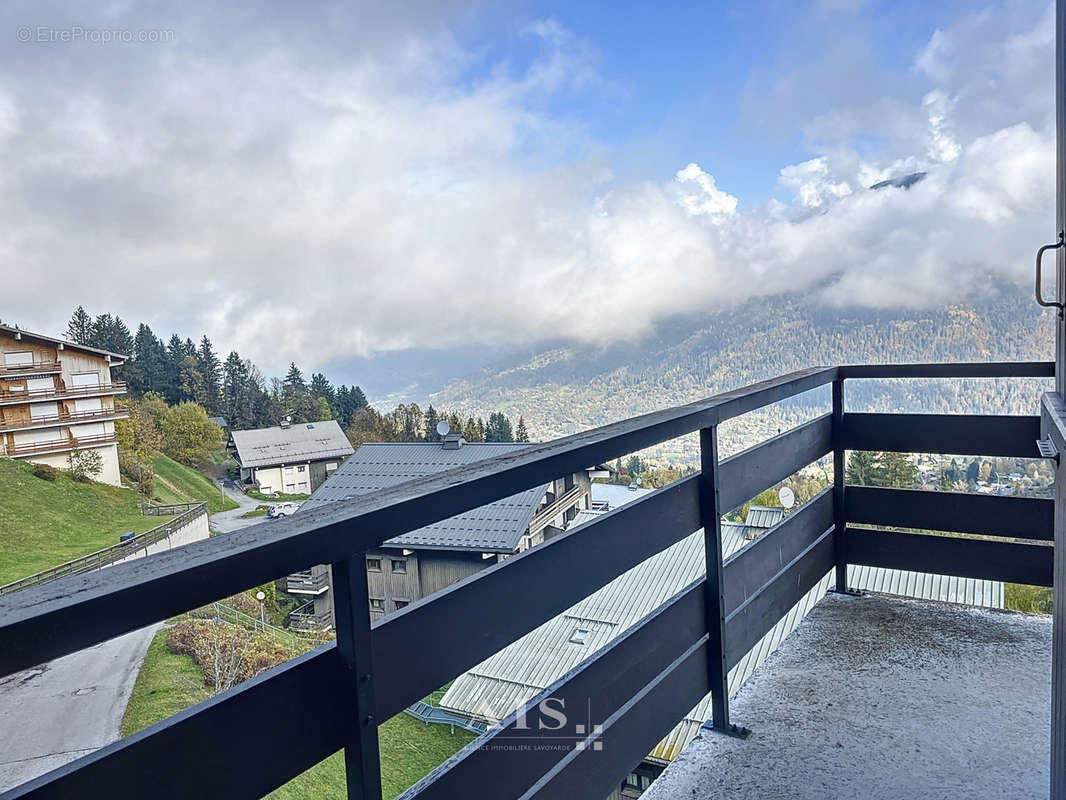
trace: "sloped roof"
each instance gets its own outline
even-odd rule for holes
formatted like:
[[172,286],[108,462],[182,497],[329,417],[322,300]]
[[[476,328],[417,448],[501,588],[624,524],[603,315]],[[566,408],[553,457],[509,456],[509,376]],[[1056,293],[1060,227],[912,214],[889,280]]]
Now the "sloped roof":
[[[302,508],[313,508],[323,504],[351,498],[527,447],[529,443],[466,443],[456,449],[445,449],[438,443],[368,443],[361,446],[304,504]],[[549,486],[545,484],[388,540],[385,544],[414,548],[464,550],[512,553],[518,545]]]
[[593,483],[592,488],[592,500],[598,502],[607,502],[610,509],[613,509],[644,496],[652,491],[651,489],[639,488],[630,489],[628,486],[615,484]]
[[237,451],[237,458],[243,467],[252,468],[328,458],[343,458],[351,455],[354,450],[336,421],[329,420],[311,423],[295,423],[286,428],[278,426],[252,430],[232,431],[231,440]]
[[[575,605],[471,669],[455,680],[439,704],[447,710],[488,720],[502,719],[520,703],[534,696],[705,573],[702,529],[635,567]],[[999,582],[940,577],[897,570],[850,566],[849,583],[859,589],[997,608],[1003,608],[1003,585]],[[729,672],[731,691],[739,687],[795,627],[828,590],[832,576],[830,572]],[[696,734],[701,724],[711,715],[709,694],[654,749],[649,758],[671,761]],[[748,526],[735,523],[722,524],[724,557],[728,558],[750,543],[743,535]],[[588,631],[584,645],[569,642],[576,628]]]
[[780,523],[784,516],[784,509],[780,507],[773,507],[752,505],[749,508],[744,524],[751,527],[767,529],[772,527]]
[[64,349],[71,349],[102,356],[109,356],[115,359],[125,362],[130,356],[98,348],[83,345],[63,339],[32,332],[11,326],[0,324],[0,331],[14,335],[18,334],[25,339],[31,339],[54,345],[63,345]]

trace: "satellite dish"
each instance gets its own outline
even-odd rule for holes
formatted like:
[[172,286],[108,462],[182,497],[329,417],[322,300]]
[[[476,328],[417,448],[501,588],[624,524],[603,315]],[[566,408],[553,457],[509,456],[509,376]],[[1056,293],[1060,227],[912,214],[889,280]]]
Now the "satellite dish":
[[795,495],[792,489],[786,486],[781,488],[778,493],[779,500],[785,509],[791,509],[795,504]]
[[442,420],[437,423],[436,427],[436,431],[440,437],[444,437],[448,435],[450,431],[450,425],[446,420]]

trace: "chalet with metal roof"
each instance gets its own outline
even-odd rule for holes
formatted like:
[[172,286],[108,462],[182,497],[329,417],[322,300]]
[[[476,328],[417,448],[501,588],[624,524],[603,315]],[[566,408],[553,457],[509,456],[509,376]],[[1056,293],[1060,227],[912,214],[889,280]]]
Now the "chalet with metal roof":
[[[404,607],[511,555],[528,549],[563,531],[576,515],[589,507],[592,478],[605,474],[606,467],[594,466],[392,538],[366,554],[371,616],[377,618]],[[529,443],[470,443],[451,433],[441,442],[364,444],[304,504],[300,510],[312,509],[373,493],[396,485],[529,448]],[[325,627],[331,624],[332,614],[328,568],[316,567],[288,577],[288,592],[311,598],[292,618],[301,627]]]
[[232,431],[227,449],[239,464],[242,483],[249,485],[258,485],[259,491],[266,493],[310,494],[326,480],[354,450],[338,423],[332,420],[309,423],[284,423],[279,426],[250,430]]

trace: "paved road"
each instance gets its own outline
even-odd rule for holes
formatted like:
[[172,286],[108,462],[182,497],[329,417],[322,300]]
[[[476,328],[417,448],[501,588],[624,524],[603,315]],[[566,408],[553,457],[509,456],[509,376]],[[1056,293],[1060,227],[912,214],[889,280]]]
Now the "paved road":
[[120,738],[121,721],[147,648],[159,625],[153,625],[31,669],[0,679],[0,717],[4,733],[0,738],[0,791],[6,790]]
[[209,515],[210,528],[220,533],[225,533],[237,530],[263,521],[265,517],[242,518],[242,515],[262,504],[262,502],[249,497],[226,481],[222,488],[227,497],[238,503],[239,508]]

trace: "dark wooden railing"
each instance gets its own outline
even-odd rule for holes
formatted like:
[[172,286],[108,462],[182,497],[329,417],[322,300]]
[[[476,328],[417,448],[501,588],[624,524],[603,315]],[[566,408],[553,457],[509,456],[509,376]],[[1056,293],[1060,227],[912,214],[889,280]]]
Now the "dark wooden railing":
[[[1050,501],[944,495],[935,499],[890,489],[846,489],[843,457],[848,448],[1037,458],[1038,417],[846,414],[843,387],[847,379],[893,377],[1050,377],[1050,362],[820,368],[801,371],[681,407],[659,411],[204,541],[99,573],[69,577],[0,600],[0,674],[12,673],[315,564],[332,564],[337,640],[133,735],[16,788],[4,797],[49,798],[87,796],[181,798],[203,793],[234,798],[260,797],[340,749],[345,749],[349,798],[381,797],[376,726],[628,570],[703,527],[706,532],[707,576],[696,581],[410,789],[404,797],[604,797],[709,690],[716,728],[729,726],[725,674],[823,576],[835,570],[841,591],[849,562],[1046,585],[1051,584]],[[369,624],[365,553],[388,539],[583,469],[698,430],[702,447],[702,470]],[[835,483],[725,563],[721,559],[720,515],[829,453],[834,456]],[[729,458],[717,457],[717,426],[725,420],[825,385],[832,385],[832,411]],[[536,747],[543,718],[540,701],[553,697],[603,723],[577,748]],[[1035,543],[852,528],[851,522],[1025,538]],[[271,728],[281,716],[301,734],[282,741],[247,734]]]

